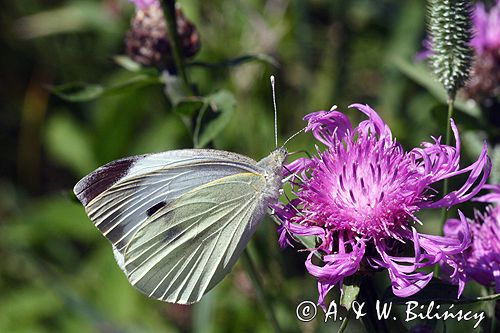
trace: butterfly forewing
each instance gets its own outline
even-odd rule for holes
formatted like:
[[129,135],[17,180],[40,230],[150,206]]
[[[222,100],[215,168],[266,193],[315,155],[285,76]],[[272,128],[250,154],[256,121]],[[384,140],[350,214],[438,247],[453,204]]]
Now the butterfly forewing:
[[166,301],[187,304],[198,301],[202,295],[212,288],[229,272],[244,248],[265,213],[265,207],[261,204],[263,192],[266,182],[263,176],[252,173],[241,173],[236,175],[228,176],[201,186],[185,194],[160,209],[139,228],[125,250],[125,268],[129,279],[134,286],[149,296]]
[[118,251],[122,252],[136,230],[146,219],[172,200],[189,191],[208,182],[227,176],[243,172],[259,172],[259,168],[255,166],[255,161],[237,154],[210,150],[180,150],[156,154],[132,157],[112,162],[98,169],[80,181],[75,187],[75,193],[83,204],[90,218],[99,229],[112,243]]

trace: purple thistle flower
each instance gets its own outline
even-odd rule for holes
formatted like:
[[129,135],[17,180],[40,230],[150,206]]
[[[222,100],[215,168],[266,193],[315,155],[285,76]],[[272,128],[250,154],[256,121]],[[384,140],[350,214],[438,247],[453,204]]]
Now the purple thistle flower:
[[[467,276],[485,286],[490,286],[495,285],[496,292],[500,294],[500,189],[500,185],[488,185],[484,186],[492,192],[476,199],[476,201],[495,203],[487,207],[484,213],[476,212],[475,220],[468,220],[472,238],[472,242],[459,258]],[[455,237],[462,232],[462,226],[454,219],[449,219],[444,226],[445,235],[449,237]]]
[[477,54],[481,54],[488,50],[498,50],[500,47],[500,0],[497,0],[496,5],[492,7],[488,12],[483,3],[477,3],[474,10],[473,21],[475,33],[471,43]]
[[466,94],[470,97],[478,101],[484,106],[495,110],[498,106],[500,94],[500,0],[497,0],[496,5],[492,7],[488,12],[483,3],[476,4],[473,19],[475,34],[471,42],[476,54],[476,59],[473,65],[470,80],[466,88]]
[[[468,167],[459,169],[460,143],[457,129],[453,121],[451,125],[456,139],[456,147],[440,144],[440,138],[422,143],[422,147],[406,152],[392,136],[390,129],[373,109],[366,105],[356,104],[351,105],[369,117],[353,129],[349,120],[343,113],[334,110],[314,112],[303,118],[309,122],[305,132],[311,131],[316,139],[326,145],[324,152],[317,148],[317,155],[310,158],[301,158],[287,165],[286,169],[292,180],[296,197],[287,204],[275,207],[276,214],[280,220],[280,246],[291,245],[295,236],[316,236],[318,241],[317,247],[311,249],[305,265],[309,273],[318,279],[319,304],[324,304],[324,297],[335,285],[343,283],[343,279],[364,269],[388,269],[394,294],[403,297],[411,295],[423,288],[431,279],[433,273],[420,272],[421,268],[445,261],[454,270],[453,274],[462,280],[459,296],[463,289],[464,277],[460,273],[454,255],[462,252],[470,243],[468,228],[464,227],[459,237],[444,237],[419,234],[412,225],[414,221],[420,222],[414,214],[423,208],[450,207],[468,200],[476,194],[484,184],[491,170],[491,165],[485,145],[477,161]],[[437,193],[430,186],[441,180],[465,173],[469,173],[467,181],[460,188],[437,199]],[[412,244],[414,252],[413,256],[399,256],[405,244]],[[312,262],[315,255],[321,257],[322,265]],[[461,220],[466,227],[465,218],[461,215]]]

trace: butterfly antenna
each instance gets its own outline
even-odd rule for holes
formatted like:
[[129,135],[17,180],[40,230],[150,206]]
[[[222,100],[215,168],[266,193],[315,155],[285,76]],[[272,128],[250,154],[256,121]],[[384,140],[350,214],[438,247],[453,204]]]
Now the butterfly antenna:
[[278,147],[278,143],[277,124],[277,110],[275,92],[275,79],[274,75],[271,75],[270,78],[272,90],[273,103],[274,109],[274,126],[275,138],[275,142],[276,150]]
[[305,131],[306,128],[302,128],[302,129],[298,131],[292,135],[286,140],[282,146],[283,147],[292,139],[299,134],[304,131]]

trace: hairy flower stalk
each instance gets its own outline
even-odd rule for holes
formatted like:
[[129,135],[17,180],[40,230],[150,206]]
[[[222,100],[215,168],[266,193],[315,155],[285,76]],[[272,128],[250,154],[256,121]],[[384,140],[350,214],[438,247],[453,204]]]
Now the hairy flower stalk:
[[[476,201],[491,203],[483,213],[476,212],[474,219],[469,219],[468,221],[472,239],[470,246],[462,253],[457,255],[456,261],[460,261],[468,279],[474,280],[487,287],[495,287],[496,292],[500,294],[500,192],[500,185],[486,185],[485,188],[491,190],[491,193],[477,198]],[[455,219],[448,219],[444,228],[445,235],[449,237],[457,238],[462,231],[463,225]]]
[[[499,103],[500,91],[500,0],[496,0],[495,5],[488,9],[483,3],[477,1],[472,10],[472,39],[469,44],[473,51],[474,55],[470,76],[466,83],[464,91],[466,97],[473,99],[479,103],[484,107],[491,108]],[[429,35],[423,42],[424,50],[418,53],[416,59],[422,59],[430,58],[433,54],[433,44]]]
[[429,27],[432,44],[431,64],[435,74],[446,89],[449,100],[454,100],[457,91],[463,86],[467,79],[472,61],[473,52],[469,45],[472,36],[471,31],[472,24],[471,19],[471,7],[469,1],[457,0],[431,0],[429,10]]
[[[463,289],[464,279],[453,256],[463,251],[471,243],[467,227],[457,238],[420,234],[413,226],[419,221],[415,214],[423,208],[435,208],[450,207],[468,200],[474,196],[484,184],[491,170],[486,143],[476,163],[464,168],[459,168],[460,150],[460,141],[457,128],[452,120],[451,124],[456,140],[456,147],[442,144],[438,138],[408,152],[393,138],[390,129],[373,109],[366,105],[355,104],[351,105],[369,117],[354,128],[344,114],[336,110],[314,112],[303,118],[309,123],[305,130],[312,132],[315,138],[326,146],[326,150],[317,149],[317,154],[311,158],[301,158],[289,164],[285,168],[292,178],[294,198],[285,205],[276,205],[275,212],[281,223],[279,230],[281,246],[291,245],[296,236],[316,236],[317,242],[316,247],[312,248],[306,262],[306,269],[318,279],[319,303],[323,304],[325,295],[337,284],[342,284],[344,278],[359,273],[387,268],[395,295],[406,297],[420,290],[430,281],[432,274],[421,272],[422,268],[443,262],[450,266],[454,275],[460,275],[459,296]],[[432,184],[460,174],[468,174],[467,180],[459,189],[439,196]],[[467,225],[464,217],[460,213],[462,224]],[[315,254],[322,258],[316,263]]]

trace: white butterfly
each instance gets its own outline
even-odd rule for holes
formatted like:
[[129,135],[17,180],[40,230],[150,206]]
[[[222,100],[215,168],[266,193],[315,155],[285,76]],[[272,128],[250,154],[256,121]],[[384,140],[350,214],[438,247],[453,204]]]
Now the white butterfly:
[[74,192],[83,205],[90,219],[112,244],[116,260],[132,285],[150,297],[165,301],[186,304],[196,302],[228,274],[263,218],[268,206],[278,201],[283,178],[282,168],[287,152],[280,147],[259,162],[238,154],[223,151],[203,149],[177,150],[154,154],[131,157],[111,162],[89,174],[75,185]]

